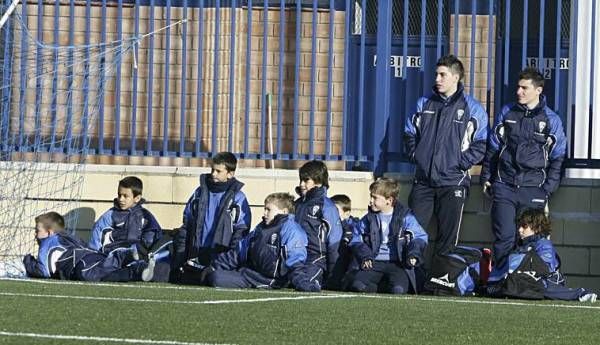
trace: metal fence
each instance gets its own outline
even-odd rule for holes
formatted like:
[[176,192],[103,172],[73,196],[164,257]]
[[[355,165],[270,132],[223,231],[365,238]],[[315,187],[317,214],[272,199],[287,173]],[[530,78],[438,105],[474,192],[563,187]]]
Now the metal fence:
[[[464,61],[466,68],[465,89],[481,101],[492,116],[501,104],[514,100],[517,71],[526,66],[538,66],[547,78],[545,95],[567,125],[576,121],[567,97],[570,62],[572,4],[570,0],[316,0],[228,1],[178,0],[82,1],[68,0],[49,2],[39,1],[21,2],[16,11],[36,38],[46,43],[72,45],[108,42],[133,37],[145,37],[116,66],[113,80],[103,85],[103,99],[88,135],[91,142],[89,153],[96,155],[191,157],[205,158],[223,150],[234,152],[241,158],[291,160],[318,159],[349,162],[349,166],[396,171],[407,169],[402,150],[402,131],[404,118],[418,98],[429,91],[433,83],[435,61],[444,54],[453,53]],[[42,117],[43,91],[14,83],[27,79],[19,62],[9,58],[18,47],[15,39],[18,26],[14,24],[2,27],[3,85],[13,85],[9,96],[3,88],[2,121],[4,133],[22,130],[19,102],[28,101],[39,103],[32,116]],[[26,140],[19,146],[10,149],[22,152],[37,150]],[[590,155],[576,163],[595,168],[597,160]],[[57,73],[53,93],[60,87],[61,81],[74,77]],[[46,63],[55,70],[60,69],[55,59]],[[90,63],[105,64],[116,60],[108,58]],[[64,135],[65,129],[59,129],[56,135]],[[86,111],[74,116],[86,117]]]

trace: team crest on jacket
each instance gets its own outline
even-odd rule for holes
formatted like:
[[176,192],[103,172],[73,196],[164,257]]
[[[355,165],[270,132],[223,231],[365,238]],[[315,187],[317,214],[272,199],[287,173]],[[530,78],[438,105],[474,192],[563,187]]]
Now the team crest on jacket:
[[277,243],[277,239],[278,237],[277,233],[273,233],[271,236],[270,240],[270,244],[273,245],[275,245]]
[[316,216],[319,211],[320,208],[319,205],[314,205],[311,211],[311,215],[314,216]]
[[540,121],[538,125],[539,132],[542,133],[546,127],[546,122],[544,121]]
[[464,110],[462,109],[458,109],[457,112],[457,119],[458,121],[462,121],[463,116],[464,114]]

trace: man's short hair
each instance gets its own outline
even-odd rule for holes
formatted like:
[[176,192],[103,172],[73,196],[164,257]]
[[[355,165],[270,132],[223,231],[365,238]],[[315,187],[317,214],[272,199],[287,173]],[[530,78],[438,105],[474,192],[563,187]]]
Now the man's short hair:
[[529,208],[524,210],[517,216],[516,223],[517,227],[523,227],[525,228],[529,226],[535,234],[541,234],[547,236],[551,234],[551,223],[549,219],[546,215],[544,209]]
[[265,205],[269,203],[275,204],[280,210],[287,209],[289,213],[295,213],[294,202],[294,198],[291,194],[287,193],[279,193],[274,193],[270,194],[265,198],[264,203]]
[[237,159],[233,153],[229,152],[218,152],[212,159],[212,163],[213,165],[218,164],[223,164],[228,172],[233,172],[236,170],[237,166]]
[[400,189],[399,184],[396,180],[389,178],[384,178],[378,179],[370,185],[369,189],[371,194],[381,195],[385,198],[393,198],[394,204],[398,198]]
[[330,198],[331,200],[345,212],[347,212],[351,211],[351,200],[347,195],[343,194],[336,194]]
[[35,219],[36,226],[38,224],[42,224],[42,227],[47,230],[51,230],[55,232],[60,232],[64,231],[65,227],[65,222],[63,216],[56,212],[52,211],[37,216]]
[[459,81],[461,81],[464,77],[464,67],[462,63],[456,56],[452,55],[447,55],[442,57],[437,61],[436,66],[437,67],[443,66],[448,68],[449,69],[450,69],[453,74],[458,74],[459,76]]
[[545,80],[541,72],[537,69],[533,67],[528,67],[524,69],[519,73],[518,81],[519,80],[531,80],[533,85],[537,88],[538,87],[542,87],[543,89],[545,82]]
[[322,161],[313,160],[304,164],[299,170],[299,177],[301,181],[305,181],[311,179],[317,184],[323,185],[327,188],[329,187],[328,180],[328,170],[326,166]]
[[128,176],[119,181],[118,187],[125,188],[133,190],[132,191],[133,196],[136,197],[142,194],[143,190],[143,182],[138,177],[134,176]]

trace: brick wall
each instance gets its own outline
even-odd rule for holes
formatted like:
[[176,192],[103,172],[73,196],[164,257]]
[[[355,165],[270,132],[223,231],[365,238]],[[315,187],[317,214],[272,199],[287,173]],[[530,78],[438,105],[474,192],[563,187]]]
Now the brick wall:
[[[270,10],[266,16],[263,9],[254,8],[252,23],[248,23],[247,8],[235,9],[237,20],[235,27],[231,27],[231,9],[223,7],[220,11],[219,62],[217,112],[217,150],[227,150],[229,126],[233,126],[233,151],[244,151],[246,93],[249,92],[248,151],[257,153],[260,147],[262,111],[271,110],[273,131],[278,127],[279,94],[282,90],[281,119],[282,153],[291,152],[293,135],[295,78],[298,77],[298,153],[308,153],[310,140],[309,133],[311,102],[314,109],[314,148],[316,154],[325,154],[326,121],[331,120],[331,154],[341,153],[344,34],[344,12],[335,12],[331,86],[331,113],[327,114],[329,30],[330,12],[320,10],[316,16],[316,55],[314,63],[311,57],[313,14],[309,11],[302,11],[301,42],[295,40],[296,10],[284,10],[285,28],[282,86],[279,85],[279,35],[281,27],[279,8]],[[149,127],[155,150],[162,150],[162,137],[167,136],[170,150],[177,150],[182,127],[187,151],[194,150],[196,128],[201,128],[201,151],[210,151],[212,138],[215,51],[216,47],[215,33],[216,11],[212,8],[203,9],[202,48],[199,35],[200,12],[197,8],[188,10],[186,71],[182,71],[183,61],[183,23],[170,28],[170,50],[166,51],[167,29],[139,41],[138,54],[127,53],[122,56],[120,94],[116,94],[117,86],[112,78],[107,80],[104,98],[104,121],[93,128],[92,132],[96,137],[100,130],[104,130],[105,148],[112,148],[118,120],[122,139],[120,149],[128,149],[134,114],[137,120],[136,133],[138,150],[144,149]],[[103,19],[100,6],[92,6],[90,18],[90,43],[101,42],[102,25],[106,25],[106,41],[118,40],[117,33],[118,7],[108,7]],[[27,56],[26,128],[32,134],[35,122],[36,86],[35,80],[36,50],[30,43]],[[17,56],[13,63],[12,117],[14,126],[18,126],[21,57]],[[55,5],[48,4],[43,7],[44,16],[41,24],[43,43],[53,43]],[[184,18],[183,8],[172,8],[170,24],[166,19],[166,8],[156,7],[154,11],[154,31]],[[51,124],[52,85],[47,81],[42,89],[40,106],[43,125]],[[74,44],[85,44],[85,6],[76,5],[74,27]],[[59,44],[69,44],[69,4],[62,4],[59,9]],[[123,7],[122,12],[122,38],[135,35],[134,7]],[[33,36],[38,35],[37,4],[27,4],[27,26]],[[66,113],[68,81],[61,77],[57,98],[59,115]],[[139,7],[139,33],[144,34],[150,31],[150,7]],[[72,98],[75,123],[79,121],[84,102],[82,92],[74,92]],[[58,74],[66,75],[69,50],[59,52]],[[134,63],[137,63],[137,110],[133,115],[133,83]],[[44,49],[44,70],[53,71],[53,51]],[[230,32],[236,33],[235,61],[231,61]],[[262,99],[263,67],[266,77],[265,93],[271,95],[271,104]],[[100,50],[91,48],[92,68],[97,68]],[[78,47],[75,51],[74,64],[84,61],[84,50]],[[234,63],[234,93],[229,95],[230,67]],[[154,43],[153,78],[149,79],[151,44]],[[113,52],[105,56],[107,67],[115,67]],[[229,98],[233,96],[233,124],[229,123]],[[21,31],[15,30],[16,51],[20,51]],[[201,81],[200,112],[197,108],[198,77]],[[294,69],[296,52],[301,58],[297,77]],[[267,17],[267,40],[263,42],[263,21]],[[198,49],[203,53],[202,66],[198,75]],[[246,43],[249,24],[252,30],[251,48]],[[58,136],[65,132],[64,120],[59,120]],[[73,85],[83,85],[84,77],[75,77]],[[99,78],[93,75],[89,81],[93,89]],[[90,91],[90,103],[96,101],[96,92]],[[315,80],[314,99],[311,93],[311,80]],[[251,54],[250,66],[246,66],[246,54]],[[116,119],[116,110],[119,101],[120,119]],[[262,144],[268,153],[269,146],[266,141]],[[170,59],[167,79],[167,54]],[[182,94],[185,107],[182,119]],[[267,55],[263,62],[263,51],[266,47]],[[312,64],[316,66],[314,76],[311,72]],[[246,90],[247,75],[251,86]],[[48,125],[44,130],[47,135],[51,129]],[[276,150],[276,131],[273,138]],[[152,121],[148,116],[150,109],[152,113]]]

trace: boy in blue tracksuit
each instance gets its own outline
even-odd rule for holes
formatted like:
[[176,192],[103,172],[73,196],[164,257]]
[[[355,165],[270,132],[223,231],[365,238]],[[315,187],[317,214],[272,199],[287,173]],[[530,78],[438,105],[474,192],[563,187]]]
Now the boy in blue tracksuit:
[[183,223],[174,239],[175,255],[172,265],[173,279],[189,283],[199,283],[194,276],[195,266],[208,266],[218,254],[237,247],[239,240],[249,232],[251,218],[251,211],[245,195],[241,190],[244,184],[237,180],[234,176],[237,164],[237,158],[230,152],[220,152],[212,158],[211,174],[201,174],[200,179],[200,185],[194,192],[186,204],[183,215]]
[[338,252],[339,256],[333,270],[329,276],[326,284],[328,289],[337,290],[346,290],[348,282],[350,276],[346,274],[350,268],[356,265],[353,259],[353,255],[349,246],[352,239],[355,227],[359,225],[360,219],[351,215],[351,200],[346,194],[336,194],[330,198],[334,203],[338,211],[340,218],[343,231],[342,238],[339,245]]
[[[398,182],[388,178],[381,178],[370,185],[370,210],[361,220],[360,225],[356,227],[350,246],[360,266],[360,270],[354,276],[350,289],[359,292],[376,292],[380,290],[397,294],[403,294],[408,292],[410,288],[416,292],[414,267],[423,263],[423,253],[428,241],[428,236],[416,219],[412,212],[397,201],[399,192]],[[386,277],[389,285],[384,289],[381,283]]]
[[286,287],[291,281],[298,290],[310,289],[311,285],[304,277],[302,270],[306,257],[307,236],[305,232],[294,219],[294,199],[289,193],[275,193],[268,195],[265,201],[263,221],[248,235],[239,242],[237,247],[219,255],[212,263],[208,269],[212,271],[207,278],[208,284],[215,287],[232,288],[257,288],[276,289]]
[[484,158],[488,133],[488,116],[480,102],[465,93],[461,81],[464,75],[463,63],[452,54],[439,59],[436,65],[436,77],[433,92],[430,96],[420,98],[412,114],[406,117],[405,128],[405,151],[408,158],[416,167],[414,182],[409,198],[408,203],[418,221],[423,227],[427,227],[432,216],[436,214],[438,234],[435,240],[435,254],[444,254],[450,252],[457,243],[461,224],[463,208],[468,196],[471,181],[469,169]]
[[114,206],[102,215],[95,223],[93,227],[89,247],[105,253],[109,253],[114,250],[128,248],[134,245],[142,252],[146,252],[153,244],[162,238],[163,232],[158,222],[151,212],[146,209],[142,206],[145,201],[142,197],[143,187],[143,183],[138,177],[132,176],[128,176],[119,181],[117,197],[114,201]]
[[561,168],[566,152],[566,139],[560,117],[546,105],[546,100],[543,94],[544,78],[535,68],[528,68],[520,72],[517,91],[517,102],[504,106],[496,118],[493,130],[490,136],[485,159],[483,163],[480,180],[485,194],[491,196],[493,201],[491,210],[492,230],[495,238],[493,249],[494,270],[490,276],[491,282],[498,279],[498,270],[502,271],[506,269],[508,255],[514,247],[518,236],[514,220],[519,211],[526,208],[545,208],[550,195],[558,189],[561,176]]
[[518,217],[516,221],[520,238],[517,248],[510,254],[507,267],[504,271],[500,272],[504,278],[519,267],[522,257],[530,251],[534,250],[546,265],[550,274],[542,278],[544,283],[544,297],[547,299],[558,300],[578,300],[584,302],[596,302],[597,295],[582,288],[574,289],[565,286],[565,279],[559,271],[560,261],[552,242],[548,238],[551,233],[551,226],[548,218],[542,209],[534,208],[530,208],[524,210]]
[[64,233],[64,218],[56,212],[48,212],[35,218],[36,228],[36,240],[39,246],[37,258],[30,254],[24,257],[23,262],[28,276],[36,278],[52,278],[66,280],[95,281],[140,281],[146,266],[145,262],[137,260],[137,253],[134,249],[114,251],[107,254],[88,248],[81,240]]
[[296,220],[306,232],[308,238],[307,253],[307,259],[305,267],[305,272],[314,286],[309,290],[320,290],[329,275],[333,271],[339,256],[338,251],[343,232],[338,211],[334,203],[327,197],[328,181],[328,171],[326,165],[320,161],[313,160],[306,163],[299,169],[300,184],[296,189],[300,196],[295,202],[295,212]]

